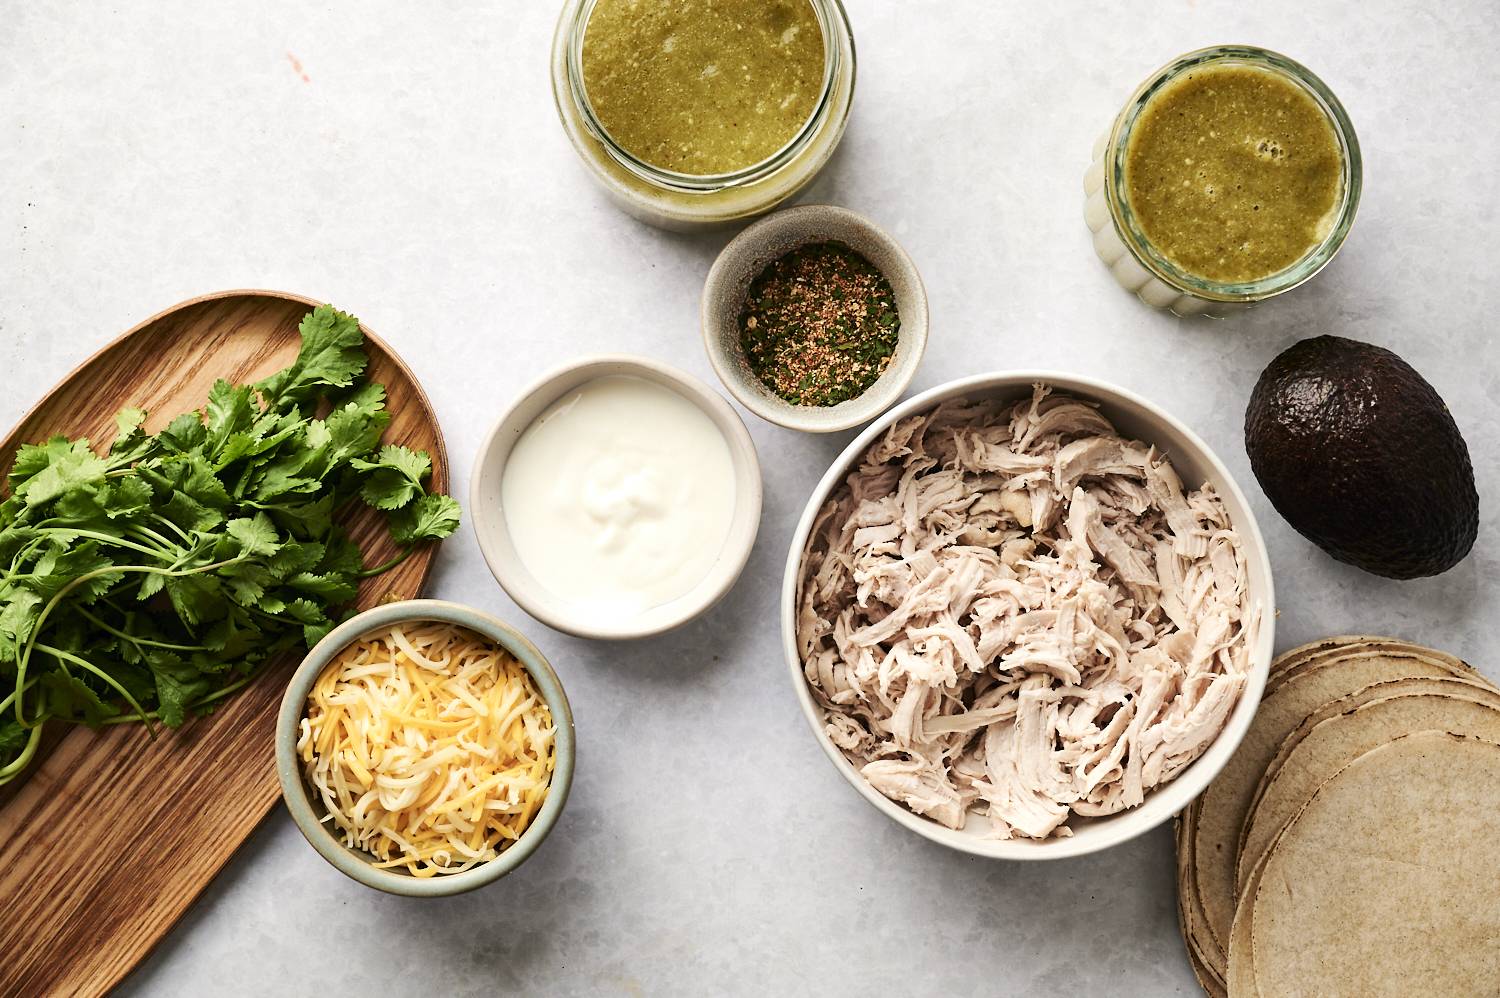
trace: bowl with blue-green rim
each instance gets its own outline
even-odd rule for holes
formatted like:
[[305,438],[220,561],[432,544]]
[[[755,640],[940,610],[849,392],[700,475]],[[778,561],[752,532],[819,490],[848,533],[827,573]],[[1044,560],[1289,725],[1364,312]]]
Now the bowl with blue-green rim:
[[[574,725],[570,705],[562,685],[547,659],[530,641],[506,623],[483,611],[447,601],[424,599],[388,603],[362,612],[335,628],[309,652],[293,676],[283,697],[276,728],[276,762],[284,801],[301,833],[320,855],[341,872],[364,885],[392,894],[415,897],[454,896],[490,884],[515,870],[533,854],[554,827],[566,803],[572,783],[576,749]],[[463,872],[420,878],[398,870],[379,869],[367,852],[344,845],[325,818],[326,812],[305,780],[295,744],[308,697],[319,676],[342,650],[369,632],[399,624],[434,621],[462,626],[506,649],[523,665],[549,709],[555,726],[555,766],[545,802],[523,834],[494,859]]]

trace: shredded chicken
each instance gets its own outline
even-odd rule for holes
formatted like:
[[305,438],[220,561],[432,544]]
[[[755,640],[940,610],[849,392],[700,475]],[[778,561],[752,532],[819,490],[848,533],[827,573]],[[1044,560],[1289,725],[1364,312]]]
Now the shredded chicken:
[[960,399],[897,422],[870,449],[815,519],[799,577],[797,638],[807,681],[825,712],[825,732],[880,793],[948,827],[963,828],[970,813],[988,817],[994,838],[1066,836],[1070,815],[1103,816],[1140,804],[1148,790],[1170,780],[1202,753],[1225,723],[1245,684],[1258,611],[1248,605],[1246,560],[1223,505],[1209,484],[1187,494],[1169,462],[1146,444],[1122,439],[1096,408],[1038,385],[1031,398],[1015,404]]

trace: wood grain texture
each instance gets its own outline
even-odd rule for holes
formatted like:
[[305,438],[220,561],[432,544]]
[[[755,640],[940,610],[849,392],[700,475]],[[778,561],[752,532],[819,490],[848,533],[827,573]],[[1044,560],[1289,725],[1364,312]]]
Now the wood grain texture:
[[[160,940],[279,799],[273,744],[274,723],[285,681],[298,659],[293,656],[271,667],[215,713],[152,739],[141,725],[122,725],[95,732],[81,727],[55,726],[44,745],[45,756],[21,778],[0,790],[0,995],[97,995],[109,991]],[[156,431],[178,413],[202,407],[214,380],[255,381],[289,364],[299,348],[298,323],[316,301],[272,292],[240,291],[206,296],[169,309],[128,332],[84,363],[38,404],[0,444],[0,467],[7,469],[18,446],[57,434],[88,437],[102,446],[112,437],[114,412],[130,404],[150,411],[147,430]],[[431,405],[408,368],[365,328],[370,377],[386,386],[392,421],[383,439],[430,451],[433,457],[432,490],[447,491],[446,455]],[[362,583],[356,603],[362,609],[387,599],[419,596],[436,549],[429,544],[394,570]],[[362,509],[345,525],[364,550],[367,565],[380,563],[395,553],[379,514]]]

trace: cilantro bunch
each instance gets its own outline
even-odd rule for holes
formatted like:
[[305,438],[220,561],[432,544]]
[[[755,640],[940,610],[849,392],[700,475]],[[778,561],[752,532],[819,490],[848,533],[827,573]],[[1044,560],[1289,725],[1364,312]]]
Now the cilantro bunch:
[[[214,384],[203,411],[182,414],[155,436],[144,433],[145,411],[127,408],[117,416],[117,436],[102,457],[84,440],[55,439],[20,448],[9,475],[9,496],[0,505],[0,784],[18,776],[38,749],[43,723],[54,720],[96,726],[140,720],[175,728],[248,683],[264,663],[285,651],[317,642],[344,615],[361,579],[390,569],[423,541],[447,537],[458,526],[459,505],[449,496],[426,493],[430,455],[379,442],[390,420],[383,386],[361,379],[367,363],[357,318],[321,305],[301,322],[301,350],[292,366],[254,385]],[[405,549],[396,559],[370,569],[337,521],[356,502],[386,512],[392,538]]]

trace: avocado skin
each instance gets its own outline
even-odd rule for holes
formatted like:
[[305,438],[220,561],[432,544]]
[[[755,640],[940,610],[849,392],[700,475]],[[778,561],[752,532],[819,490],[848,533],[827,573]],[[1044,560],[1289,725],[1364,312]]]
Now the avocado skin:
[[1246,413],[1246,448],[1254,473],[1277,511],[1297,530],[1336,559],[1388,578],[1410,579],[1443,573],[1470,552],[1478,532],[1479,502],[1467,445],[1442,398],[1410,365],[1388,350],[1358,341],[1326,335],[1298,342],[1271,361],[1254,387]]

